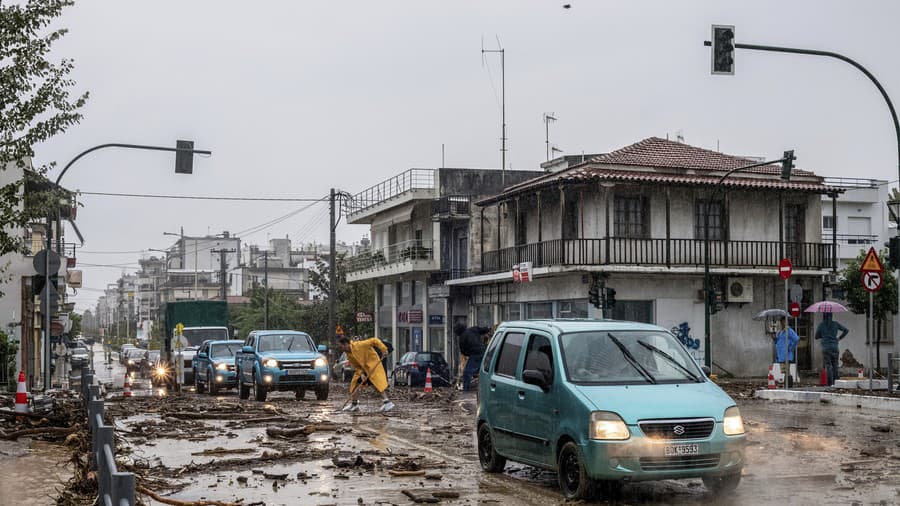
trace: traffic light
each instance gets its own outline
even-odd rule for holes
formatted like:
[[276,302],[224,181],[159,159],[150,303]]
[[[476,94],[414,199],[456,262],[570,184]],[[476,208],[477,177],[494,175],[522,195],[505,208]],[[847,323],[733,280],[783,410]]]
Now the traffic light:
[[718,304],[717,294],[715,290],[711,289],[707,291],[707,302],[709,309],[709,314],[712,315],[718,312],[719,309]]
[[712,25],[712,74],[721,74],[734,75],[734,25]]
[[177,140],[176,143],[176,155],[175,172],[178,174],[192,174],[193,151],[194,145],[193,141]]
[[793,150],[789,150],[784,152],[782,163],[782,173],[781,178],[786,181],[790,180],[792,170],[794,167],[794,162],[796,158]]
[[616,289],[607,287],[605,290],[605,308],[610,309],[614,308],[616,303]]
[[889,266],[893,268],[900,268],[900,237],[891,237],[887,244],[889,252],[888,261]]
[[596,284],[592,284],[589,289],[589,303],[593,305],[596,309],[601,307],[599,288]]

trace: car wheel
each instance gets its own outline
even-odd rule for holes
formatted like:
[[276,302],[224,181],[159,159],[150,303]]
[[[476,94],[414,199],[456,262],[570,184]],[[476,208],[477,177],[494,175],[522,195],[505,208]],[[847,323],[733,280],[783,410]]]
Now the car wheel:
[[479,461],[483,470],[487,472],[494,473],[502,472],[506,464],[506,458],[497,454],[494,444],[492,432],[486,422],[479,426],[477,436]]
[[589,499],[593,493],[594,485],[594,481],[588,476],[581,457],[578,447],[575,443],[570,441],[565,444],[560,452],[558,462],[558,479],[560,488],[565,498],[569,500],[574,500]]
[[207,388],[209,395],[214,396],[218,394],[219,389],[217,384],[215,383],[212,371],[207,371]]
[[708,491],[715,495],[725,494],[734,491],[740,483],[742,474],[740,472],[721,476],[703,476],[702,480]]
[[306,391],[303,389],[299,389],[295,390],[295,398],[296,400],[300,400],[304,399]]
[[199,375],[195,374],[193,378],[193,381],[195,389],[197,393],[204,393],[205,391],[204,385],[200,382]]
[[265,402],[267,398],[267,391],[264,385],[260,385],[257,381],[257,376],[254,372],[253,377],[254,395],[255,401],[261,402]]
[[316,388],[315,393],[317,400],[322,401],[326,400],[328,399],[329,389],[327,385],[323,387]]

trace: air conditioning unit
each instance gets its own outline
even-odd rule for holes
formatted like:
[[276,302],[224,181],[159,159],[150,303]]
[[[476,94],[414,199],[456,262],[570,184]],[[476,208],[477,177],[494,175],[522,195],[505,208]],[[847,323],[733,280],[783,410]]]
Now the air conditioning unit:
[[734,277],[728,279],[726,289],[726,300],[730,303],[749,303],[753,301],[753,282],[752,278],[746,277]]
[[833,273],[829,273],[824,276],[824,281],[826,284],[833,285],[838,283],[839,281],[838,275]]

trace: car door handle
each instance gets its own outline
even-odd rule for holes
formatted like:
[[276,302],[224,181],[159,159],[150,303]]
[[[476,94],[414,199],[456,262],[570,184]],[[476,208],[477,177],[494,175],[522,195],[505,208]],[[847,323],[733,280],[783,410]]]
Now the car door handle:
[[496,387],[496,383],[492,383],[494,382],[490,383],[490,387],[491,391],[495,391]]
[[524,400],[525,398],[525,391],[523,390],[518,390],[518,396],[520,400]]

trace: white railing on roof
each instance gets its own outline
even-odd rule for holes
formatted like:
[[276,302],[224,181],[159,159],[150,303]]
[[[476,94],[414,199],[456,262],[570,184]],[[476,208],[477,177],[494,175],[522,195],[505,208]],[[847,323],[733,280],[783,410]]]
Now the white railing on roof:
[[347,205],[346,213],[351,214],[363,211],[380,203],[400,195],[405,192],[417,189],[434,189],[434,169],[410,169],[401,173],[364,190],[354,195]]

